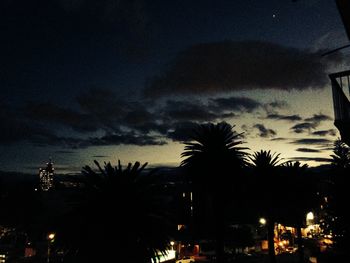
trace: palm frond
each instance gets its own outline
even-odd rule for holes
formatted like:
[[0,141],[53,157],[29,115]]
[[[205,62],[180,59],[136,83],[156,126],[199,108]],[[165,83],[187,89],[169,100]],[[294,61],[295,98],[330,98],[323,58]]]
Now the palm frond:
[[216,125],[212,123],[198,125],[191,137],[193,141],[185,143],[184,151],[182,152],[181,156],[186,158],[181,162],[181,166],[193,165],[196,162],[202,162],[203,165],[210,160],[212,161],[216,159],[222,158],[222,160],[233,159],[231,160],[238,159],[244,164],[247,153],[243,152],[249,148],[243,147],[239,147],[237,146],[243,143],[240,139],[242,135],[233,131],[234,126],[232,126],[225,122],[217,123]]
[[[124,168],[119,159],[118,164],[114,167],[109,161],[102,166],[95,160],[96,171],[89,166],[84,166],[82,172],[85,176],[86,190],[86,198],[79,208],[80,214],[83,218],[84,225],[75,227],[83,232],[87,229],[95,229],[90,226],[99,225],[100,229],[90,233],[91,237],[101,241],[101,249],[105,249],[112,244],[107,243],[103,243],[111,233],[120,238],[115,238],[116,247],[122,246],[124,250],[132,249],[138,253],[134,255],[144,260],[158,257],[159,253],[164,254],[169,245],[169,230],[170,228],[168,218],[164,213],[165,209],[164,198],[161,198],[155,189],[153,179],[150,175],[154,174],[153,170],[146,174],[143,173],[148,163],[141,164],[140,162],[130,163]],[[85,240],[81,240],[76,244],[78,248],[86,254],[89,249],[90,243],[87,236]],[[120,231],[119,221],[129,231]],[[79,241],[81,233],[75,236]],[[100,253],[109,253],[108,250]]]
[[271,151],[261,150],[260,151],[254,152],[255,153],[251,156],[249,156],[250,163],[250,167],[251,166],[261,169],[267,169],[280,165],[281,160],[279,156],[281,155],[276,153],[271,153]]

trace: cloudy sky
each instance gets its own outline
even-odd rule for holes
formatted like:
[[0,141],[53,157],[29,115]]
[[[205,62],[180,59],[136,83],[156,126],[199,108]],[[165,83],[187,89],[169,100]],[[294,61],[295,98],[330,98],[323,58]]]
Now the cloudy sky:
[[225,121],[235,126],[236,131],[243,134],[245,145],[252,152],[262,149],[277,151],[283,158],[305,162],[313,166],[324,163],[329,156],[332,143],[339,135],[333,124],[333,111],[328,73],[346,69],[350,51],[345,51],[322,57],[326,51],[348,44],[348,40],[334,1],[328,0],[266,0],[262,1],[238,0],[165,1],[161,0],[41,0],[35,1],[5,0],[0,2],[0,25],[1,29],[0,58],[0,170],[34,172],[52,156],[58,172],[79,171],[82,166],[95,160],[115,162],[119,158],[122,162],[137,161],[148,162],[152,165],[179,165],[183,142],[188,140],[194,126],[198,123]]

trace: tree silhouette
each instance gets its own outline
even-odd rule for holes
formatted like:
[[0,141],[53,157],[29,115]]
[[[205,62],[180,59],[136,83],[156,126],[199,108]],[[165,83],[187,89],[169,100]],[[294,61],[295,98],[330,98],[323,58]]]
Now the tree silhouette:
[[74,211],[67,216],[62,228],[57,236],[70,251],[69,255],[74,262],[108,262],[113,258],[119,262],[149,262],[165,252],[169,245],[169,225],[165,214],[162,199],[153,188],[152,173],[146,174],[142,173],[147,164],[141,165],[137,161],[133,166],[130,162],[124,170],[119,160],[117,166],[113,167],[110,163],[105,163],[103,169],[97,161],[94,161],[98,168],[99,174],[86,165],[82,172],[85,176],[84,201],[79,203]]
[[251,162],[251,165],[256,176],[256,180],[260,185],[262,202],[260,207],[265,211],[267,219],[268,241],[268,246],[270,258],[271,263],[276,263],[274,241],[274,227],[276,220],[277,215],[278,207],[280,207],[277,203],[279,199],[275,197],[276,188],[280,187],[275,184],[278,180],[278,172],[277,167],[279,166],[281,159],[279,158],[280,154],[272,153],[268,151],[261,150],[261,151],[256,152],[251,156],[249,158]]
[[24,182],[19,181],[12,184],[3,185],[2,194],[0,201],[1,210],[0,225],[14,227],[19,231],[27,232],[30,235],[43,230],[44,226],[45,216],[47,212],[40,193],[34,190],[37,186],[36,182]]
[[284,208],[288,217],[288,221],[296,227],[297,231],[298,238],[297,242],[298,246],[299,260],[300,263],[304,262],[304,252],[302,234],[301,230],[305,223],[305,216],[308,211],[315,205],[315,198],[316,194],[312,186],[314,183],[309,179],[311,178],[305,176],[307,171],[308,165],[306,164],[302,165],[298,161],[293,163],[289,161],[283,164],[283,165],[287,178],[285,178],[288,183],[289,187],[288,188],[290,199],[287,198]]
[[348,208],[349,192],[348,185],[349,187],[350,161],[350,148],[342,141],[339,139],[335,141],[334,146],[331,164],[333,168],[332,176],[330,176],[331,182],[329,186],[329,210],[333,216],[327,220],[331,230],[332,230],[337,247],[341,249],[346,253],[348,252],[346,250],[350,241],[350,220],[349,215],[347,212]]
[[[239,175],[242,175],[242,169],[245,164],[246,158],[245,148],[238,146],[242,144],[241,135],[232,130],[232,126],[225,122],[215,124],[210,123],[199,125],[194,131],[192,138],[192,142],[185,143],[185,149],[181,156],[185,158],[181,163],[187,170],[188,178],[191,184],[193,195],[193,212],[194,226],[196,234],[202,234],[212,226],[215,228],[208,231],[216,238],[216,252],[217,262],[223,262],[224,246],[224,233],[226,222],[226,211],[233,197],[234,189],[234,183],[238,181]],[[203,221],[207,221],[203,228]]]
[[331,155],[332,159],[332,160],[331,164],[336,168],[341,169],[345,169],[350,168],[350,148],[344,142],[339,139],[335,141],[333,151],[334,154]]

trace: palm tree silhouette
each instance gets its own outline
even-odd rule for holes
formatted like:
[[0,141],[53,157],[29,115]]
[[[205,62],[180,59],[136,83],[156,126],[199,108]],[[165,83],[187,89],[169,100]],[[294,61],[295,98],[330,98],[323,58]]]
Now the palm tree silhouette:
[[147,174],[142,173],[147,163],[142,165],[138,162],[130,163],[124,170],[119,160],[117,166],[113,167],[110,163],[105,163],[103,169],[98,162],[94,161],[100,173],[87,166],[83,167],[82,172],[85,176],[85,201],[81,202],[73,212],[66,219],[60,236],[74,254],[74,262],[108,262],[113,258],[119,262],[149,262],[165,253],[169,246],[169,225],[164,213],[165,209],[161,198],[153,188],[155,183],[149,178],[152,178],[152,171]]
[[261,187],[261,196],[263,201],[261,207],[265,211],[267,219],[268,242],[268,246],[270,258],[270,263],[274,263],[276,262],[274,242],[274,228],[279,204],[278,206],[276,203],[276,199],[275,194],[277,186],[275,184],[278,180],[277,176],[278,172],[277,167],[280,165],[281,159],[279,158],[280,154],[272,153],[269,151],[263,150],[256,152],[251,156],[249,157],[254,173],[256,177],[256,180]]
[[[238,181],[238,177],[241,173],[246,161],[246,157],[245,148],[238,146],[242,144],[241,135],[233,131],[233,127],[225,122],[215,124],[211,123],[199,125],[194,131],[192,138],[192,142],[185,143],[185,149],[181,156],[185,158],[180,165],[187,169],[188,180],[190,181],[193,193],[193,222],[196,235],[201,234],[212,227],[210,233],[216,240],[216,252],[217,262],[223,262],[224,248],[225,213],[234,193],[234,183]],[[203,220],[207,220],[203,227]]]
[[335,167],[339,169],[343,169],[350,168],[350,148],[344,142],[339,139],[334,142],[334,146],[333,153],[335,153],[331,155],[332,159],[332,160],[331,164]]
[[304,262],[304,254],[303,241],[301,229],[305,224],[305,216],[308,211],[315,205],[315,194],[312,186],[313,182],[309,179],[311,178],[305,176],[307,171],[308,166],[307,164],[301,165],[299,161],[293,162],[289,161],[285,163],[284,162],[283,166],[287,176],[286,180],[288,181],[289,185],[290,196],[292,196],[292,200],[288,200],[285,204],[285,210],[289,218],[296,227],[298,239],[297,239],[299,258],[300,263]]

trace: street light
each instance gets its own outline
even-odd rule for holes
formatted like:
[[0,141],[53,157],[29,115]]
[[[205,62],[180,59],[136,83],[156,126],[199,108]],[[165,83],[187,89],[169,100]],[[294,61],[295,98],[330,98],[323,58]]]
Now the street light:
[[314,220],[314,216],[313,212],[309,212],[308,214],[307,212],[306,219],[309,220]]
[[48,242],[47,253],[47,263],[51,262],[50,261],[51,245],[52,242],[54,242],[55,234],[56,233],[49,233],[47,237]]
[[260,217],[259,222],[261,225],[265,225],[266,223],[266,219],[265,218],[261,218]]

